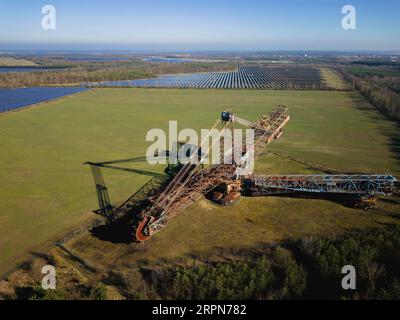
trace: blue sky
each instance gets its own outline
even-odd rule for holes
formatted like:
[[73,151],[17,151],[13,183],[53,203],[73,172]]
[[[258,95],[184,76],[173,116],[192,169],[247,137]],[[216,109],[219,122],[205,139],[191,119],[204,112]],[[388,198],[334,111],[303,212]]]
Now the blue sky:
[[[377,1],[367,0],[215,0],[148,0],[144,1],[132,0],[67,0],[0,0],[0,49],[63,49],[175,50],[400,50],[400,1],[396,0]],[[47,4],[55,5],[57,12],[57,28],[51,32],[41,29],[41,7]],[[341,7],[347,4],[355,6],[357,13],[357,30],[346,31],[341,28]]]

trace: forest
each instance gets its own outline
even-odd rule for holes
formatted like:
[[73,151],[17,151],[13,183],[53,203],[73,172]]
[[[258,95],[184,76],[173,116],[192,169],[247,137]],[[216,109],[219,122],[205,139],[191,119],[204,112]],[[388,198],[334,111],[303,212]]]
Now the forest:
[[368,66],[354,67],[344,66],[346,67],[339,67],[338,70],[342,75],[345,80],[352,84],[353,89],[358,91],[373,105],[379,110],[391,119],[400,120],[400,70],[396,68],[372,67]]
[[45,66],[57,69],[49,71],[24,72],[6,73],[0,73],[0,88],[11,88],[24,87],[47,86],[78,85],[83,83],[92,82],[126,80],[132,80],[142,78],[150,78],[165,74],[189,73],[196,72],[223,71],[235,69],[235,64],[231,63],[186,62],[184,63],[151,63],[135,60],[130,61],[98,62],[64,63],[56,61],[47,62]]
[[[79,296],[72,296],[63,289],[45,291],[40,286],[16,288],[15,295],[8,298],[39,300],[80,299],[101,300],[108,299],[109,295],[107,285],[116,285],[126,298],[144,300],[148,299],[209,300],[289,300],[400,300],[400,225],[389,225],[384,227],[369,230],[355,231],[337,236],[322,238],[311,237],[293,240],[277,245],[260,245],[249,250],[233,249],[217,256],[202,255],[191,261],[178,260],[156,268],[138,270],[136,282],[131,284],[123,277],[115,275],[104,283],[81,287]],[[356,289],[345,290],[342,286],[342,280],[347,275],[343,273],[343,266],[354,266],[356,273]]]
[[[196,300],[209,299],[332,299],[400,299],[400,275],[398,271],[400,267],[400,226],[392,226],[384,229],[355,232],[333,238],[318,239],[314,238],[306,238],[282,245],[272,249],[266,253],[255,253],[251,256],[238,256],[232,257],[231,261],[222,261],[211,263],[202,263],[196,266],[179,266],[157,272],[151,276],[150,284],[156,294],[162,299],[192,299]],[[341,285],[343,277],[342,268],[347,265],[351,265],[355,267],[357,274],[357,289],[345,291]]]

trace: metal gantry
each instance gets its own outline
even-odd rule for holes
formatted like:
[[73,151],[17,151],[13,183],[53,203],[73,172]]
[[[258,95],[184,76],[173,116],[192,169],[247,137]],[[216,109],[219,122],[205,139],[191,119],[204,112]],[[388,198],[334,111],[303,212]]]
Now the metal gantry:
[[[160,231],[166,226],[168,222],[183,210],[214,189],[223,183],[230,183],[238,179],[238,171],[246,170],[247,161],[236,164],[226,164],[223,162],[205,167],[201,166],[201,161],[197,164],[193,164],[189,161],[177,174],[167,187],[161,192],[154,202],[153,206],[143,213],[144,219],[139,225],[136,231],[136,239],[140,241],[146,240],[152,235]],[[251,159],[259,156],[268,144],[281,135],[283,127],[286,125],[290,118],[288,114],[288,108],[280,105],[277,109],[268,115],[263,116],[258,122],[252,123],[240,118],[229,112],[222,112],[222,130],[230,126],[235,122],[244,123],[254,129],[255,135],[254,146],[244,152],[242,158],[248,160],[250,154]],[[223,160],[226,152],[233,154],[233,150],[223,151]],[[198,147],[204,151],[203,144]],[[198,155],[197,149],[192,155]],[[222,133],[218,138],[222,140]]]
[[247,186],[248,190],[252,190],[253,195],[262,195],[281,194],[297,192],[310,193],[338,194],[359,195],[391,195],[396,188],[397,179],[390,175],[288,175],[284,176],[257,176],[252,179],[247,181]]

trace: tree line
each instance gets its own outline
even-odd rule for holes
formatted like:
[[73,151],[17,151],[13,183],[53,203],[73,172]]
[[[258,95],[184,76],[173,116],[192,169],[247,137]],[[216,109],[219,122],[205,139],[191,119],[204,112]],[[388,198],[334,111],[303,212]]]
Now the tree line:
[[[157,272],[151,276],[150,284],[160,299],[191,299],[195,300],[212,299],[353,299],[400,299],[400,275],[398,271],[400,267],[400,226],[393,226],[383,229],[378,229],[371,231],[356,232],[334,238],[319,239],[307,238],[274,249],[269,253],[237,258],[230,261],[211,263],[206,263],[195,266],[180,266]],[[353,265],[356,270],[356,290],[344,290],[342,286],[342,280],[344,276],[341,269],[347,265]]]
[[235,66],[229,63],[161,63],[125,62],[123,63],[100,63],[79,65],[74,67],[61,69],[56,71],[51,70],[39,72],[24,72],[6,73],[0,74],[0,88],[8,88],[63,85],[77,85],[88,82],[114,81],[123,80],[131,80],[145,78],[155,77],[162,74],[169,74],[199,72],[220,71],[233,70]]
[[[235,300],[272,299],[276,300],[295,299],[376,300],[400,300],[400,229],[400,225],[393,225],[374,229],[352,232],[334,237],[320,238],[311,237],[290,241],[275,247],[261,245],[252,249],[238,249],[221,251],[217,256],[196,255],[196,261],[175,260],[163,261],[161,266],[142,267],[134,266],[127,268],[111,270],[106,278],[102,277],[102,283],[80,283],[79,287],[61,287],[55,291],[45,291],[38,286],[16,287],[14,295],[5,297],[11,299],[37,299],[41,300],[78,299],[106,300],[110,293],[108,286],[112,286],[129,299],[145,299],[218,300],[222,299]],[[355,289],[345,290],[342,285],[343,277],[343,267],[349,265],[355,267]]]

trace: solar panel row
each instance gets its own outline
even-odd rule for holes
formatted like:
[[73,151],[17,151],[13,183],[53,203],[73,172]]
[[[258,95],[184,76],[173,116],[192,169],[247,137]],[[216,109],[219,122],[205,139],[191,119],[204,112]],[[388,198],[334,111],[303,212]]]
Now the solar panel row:
[[92,84],[89,86],[104,87],[132,87],[155,88],[205,88],[228,89],[319,89],[327,87],[325,81],[322,80],[320,69],[301,67],[290,67],[286,68],[268,67],[242,67],[237,70],[230,72],[221,72],[199,73],[161,76],[157,78],[137,80],[113,81]]

